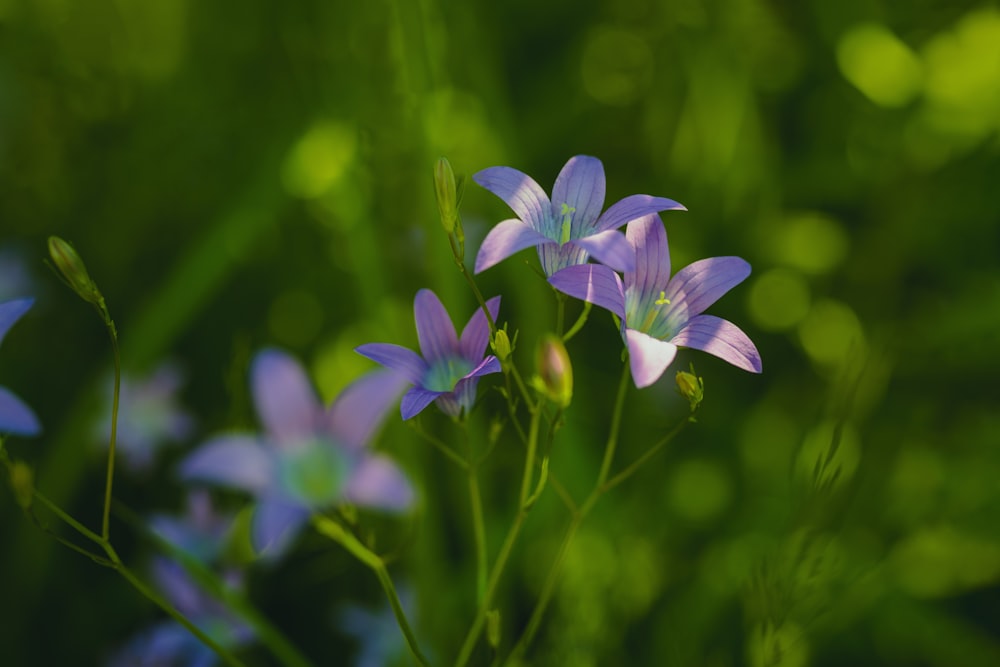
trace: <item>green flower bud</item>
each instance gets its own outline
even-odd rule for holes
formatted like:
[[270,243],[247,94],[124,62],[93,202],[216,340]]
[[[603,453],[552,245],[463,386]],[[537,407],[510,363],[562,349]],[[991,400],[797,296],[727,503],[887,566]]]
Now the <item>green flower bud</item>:
[[10,474],[10,482],[17,503],[22,509],[27,510],[31,507],[33,501],[34,485],[34,475],[32,470],[26,463],[19,461],[15,461],[11,466],[9,470]]
[[448,234],[452,234],[458,222],[458,203],[456,183],[454,173],[448,160],[443,157],[437,160],[434,173],[435,191],[440,216],[443,227]]
[[547,397],[562,408],[568,407],[572,399],[573,385],[573,378],[571,361],[561,338],[550,334],[543,337],[538,346],[536,356],[538,375],[535,379],[535,387]]
[[90,276],[80,256],[68,242],[56,236],[50,236],[48,242],[50,256],[54,264],[70,288],[86,301],[100,308],[104,301],[103,296]]
[[692,413],[696,411],[703,399],[704,395],[704,383],[702,378],[697,376],[692,365],[690,368],[692,372],[682,371],[678,371],[676,375],[676,382],[678,393],[687,400],[689,401],[690,407]]
[[496,650],[499,646],[501,637],[501,619],[499,610],[493,609],[486,612],[487,635],[487,639],[491,647]]
[[512,351],[510,339],[505,329],[499,329],[494,336],[491,345],[494,352],[501,364],[505,364],[509,359]]

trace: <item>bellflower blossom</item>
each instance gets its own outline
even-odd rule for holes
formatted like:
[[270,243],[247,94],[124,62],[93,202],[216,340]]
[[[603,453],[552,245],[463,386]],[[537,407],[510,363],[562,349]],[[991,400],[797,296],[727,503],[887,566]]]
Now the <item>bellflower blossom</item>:
[[[410,349],[388,343],[372,343],[359,346],[356,351],[369,359],[402,373],[413,386],[404,396],[401,402],[401,414],[404,421],[419,413],[433,401],[448,415],[456,417],[464,410],[470,410],[475,401],[478,381],[482,375],[500,372],[501,364],[493,354],[484,357],[490,334],[489,325],[483,310],[477,308],[458,339],[450,316],[434,292],[428,289],[421,289],[414,298],[414,315],[422,357]],[[500,297],[494,297],[485,303],[495,322],[499,308]]]
[[593,264],[568,267],[552,276],[549,282],[561,291],[609,310],[621,319],[622,334],[629,352],[631,372],[637,387],[646,387],[654,383],[674,359],[678,347],[695,348],[712,354],[739,368],[756,373],[762,372],[761,359],[755,346],[743,331],[726,320],[701,313],[750,274],[750,264],[738,257],[717,257],[700,260],[682,269],[672,278],[667,238],[664,226],[658,215],[652,214],[630,222],[625,236],[637,254],[636,270],[624,273],[624,281],[608,267]]
[[[20,399],[4,387],[0,387],[0,434],[13,434],[25,436],[37,435],[41,430],[39,422],[33,411]],[[0,343],[8,331],[33,304],[34,298],[22,298],[0,303]]]
[[182,461],[180,471],[183,479],[213,483],[247,491],[256,498],[251,533],[254,547],[269,557],[280,555],[313,513],[343,502],[390,512],[402,512],[414,503],[414,490],[400,469],[387,457],[372,453],[366,445],[405,385],[405,379],[395,372],[380,371],[367,374],[344,389],[328,410],[322,407],[301,365],[286,353],[267,348],[256,355],[251,365],[251,387],[256,409],[264,427],[264,434],[228,434],[213,438]]
[[605,196],[605,177],[602,163],[597,158],[581,155],[570,158],[555,181],[551,200],[532,178],[513,168],[501,166],[488,168],[475,174],[473,178],[477,183],[504,200],[517,216],[499,223],[488,233],[477,254],[475,272],[480,272],[525,248],[536,246],[543,270],[548,277],[566,266],[584,264],[590,256],[616,270],[632,270],[634,266],[634,251],[617,230],[631,220],[648,214],[666,210],[686,210],[684,206],[671,199],[646,195],[632,195],[617,202],[601,215]]

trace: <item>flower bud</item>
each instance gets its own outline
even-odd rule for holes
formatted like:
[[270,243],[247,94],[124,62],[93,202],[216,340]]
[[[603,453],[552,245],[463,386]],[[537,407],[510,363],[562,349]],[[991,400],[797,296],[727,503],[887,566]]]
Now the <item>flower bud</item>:
[[509,359],[512,351],[510,339],[505,329],[499,329],[493,337],[492,348],[499,361],[504,365]]
[[435,191],[440,216],[443,227],[448,234],[453,234],[458,220],[457,191],[454,173],[450,164],[446,158],[442,157],[437,160],[434,173]]
[[33,501],[34,485],[34,477],[32,469],[25,463],[21,461],[15,461],[9,469],[11,486],[17,503],[22,509],[27,510],[31,507]]
[[538,372],[535,385],[544,395],[562,408],[568,407],[572,399],[573,385],[572,367],[569,356],[561,338],[553,335],[547,335],[540,342],[537,349],[536,361]]
[[495,609],[491,609],[486,612],[487,638],[488,642],[494,650],[498,648],[501,640],[501,619],[499,610]]
[[84,300],[98,307],[103,303],[103,296],[90,276],[80,256],[68,242],[56,236],[50,236],[48,242],[50,257],[67,284]]
[[692,364],[691,372],[683,371],[678,371],[676,375],[676,382],[678,393],[687,400],[689,401],[691,412],[696,411],[703,399],[704,395],[704,383],[702,378],[694,374],[694,369]]

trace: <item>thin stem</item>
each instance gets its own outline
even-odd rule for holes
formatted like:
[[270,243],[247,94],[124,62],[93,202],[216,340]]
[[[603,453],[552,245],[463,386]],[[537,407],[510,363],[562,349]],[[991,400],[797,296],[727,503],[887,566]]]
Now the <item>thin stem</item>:
[[476,579],[477,603],[482,605],[486,592],[488,563],[487,562],[487,552],[486,537],[481,494],[479,486],[477,468],[471,464],[468,468],[468,480],[476,553]]
[[606,493],[626,480],[638,470],[643,465],[654,456],[667,444],[683,430],[691,420],[688,418],[678,423],[672,430],[647,450],[635,461],[602,485],[601,490]]
[[593,305],[589,301],[585,301],[584,303],[582,312],[574,324],[562,337],[564,343],[567,342],[580,331],[586,322]]
[[120,393],[121,374],[120,355],[116,327],[102,301],[102,311],[112,344],[114,363],[114,383],[111,426],[108,455],[101,535],[104,540],[109,539],[109,521],[115,461],[117,427]]
[[563,335],[565,312],[566,296],[561,292],[554,290],[557,298],[557,307],[555,329],[556,336],[562,337]]
[[353,535],[345,530],[341,525],[324,516],[313,516],[313,522],[318,531],[339,543],[375,573],[389,601],[398,624],[416,661],[423,667],[429,667],[429,663],[420,650],[414,633],[407,619],[395,588],[381,557],[370,550]]
[[519,500],[519,507],[523,507],[527,500],[530,492],[535,458],[537,450],[538,433],[541,413],[539,409],[532,413],[527,450],[522,478]]
[[599,487],[603,485],[610,471],[618,441],[620,426],[630,373],[628,363],[626,359],[620,380],[612,417],[611,427],[606,446],[596,486]]
[[470,464],[446,444],[439,439],[424,430],[415,419],[405,422],[417,432],[420,436],[437,449],[450,460],[464,470],[468,469]]

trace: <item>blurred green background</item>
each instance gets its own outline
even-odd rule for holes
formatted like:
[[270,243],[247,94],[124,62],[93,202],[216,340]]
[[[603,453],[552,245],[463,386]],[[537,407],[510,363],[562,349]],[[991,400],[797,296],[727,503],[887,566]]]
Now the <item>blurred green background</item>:
[[[181,398],[198,427],[143,476],[120,472],[116,496],[138,514],[179,511],[184,493],[174,476],[176,460],[211,432],[255,425],[245,381],[247,360],[261,345],[282,345],[306,361],[325,399],[372,365],[351,351],[365,341],[416,343],[410,307],[417,287],[434,288],[460,324],[474,308],[437,221],[431,178],[435,158],[445,154],[460,174],[505,164],[531,174],[547,191],[570,155],[595,154],[606,166],[609,203],[635,192],[675,198],[690,212],[665,214],[675,269],[704,256],[740,254],[754,274],[710,311],[742,326],[760,348],[765,373],[753,377],[705,355],[681,354],[674,369],[694,361],[707,387],[698,423],[598,506],[568,554],[564,577],[528,660],[535,665],[1000,665],[1000,407],[995,386],[1000,366],[1000,210],[994,198],[1000,179],[1000,10],[995,2],[665,0],[439,3],[432,0],[197,3],[186,0],[0,0],[0,299],[34,294],[37,305],[3,342],[0,379],[35,408],[46,430],[38,440],[10,438],[8,450],[36,466],[39,487],[93,527],[99,523],[104,461],[91,431],[107,382],[111,353],[99,321],[42,263],[50,233],[74,242],[104,292],[121,333],[124,369],[140,375],[171,358],[186,374]],[[7,487],[0,494],[0,661],[5,665],[96,665],[160,614],[114,574],[57,545],[20,514]],[[418,631],[436,662],[451,663],[472,612],[471,538],[462,476],[393,417],[380,440],[422,488],[423,508],[410,520],[376,522],[382,542],[402,554],[392,571],[414,592]],[[312,534],[286,562],[250,571],[253,600],[316,664],[351,665],[357,643],[337,625],[337,610],[350,602],[375,610],[383,604],[373,575]],[[568,345],[576,368],[576,397],[554,445],[553,470],[582,499],[596,476],[618,373],[620,342],[608,319],[595,311],[586,330]],[[505,643],[523,628],[568,516],[550,491],[529,517],[501,597]],[[522,333],[517,358],[528,369],[533,341],[553,323],[552,295],[521,260],[536,261],[529,251],[481,275],[483,292],[504,295],[501,317]],[[619,467],[639,454],[685,411],[668,374],[654,388],[629,393]],[[483,474],[493,554],[513,513],[522,450],[508,431]],[[511,215],[502,202],[470,182],[462,205],[471,258],[490,225]],[[113,534],[123,556],[141,570],[152,546],[116,513]],[[487,379],[477,429],[503,407]],[[438,414],[424,422],[449,438],[453,427]],[[275,664],[265,650],[244,654],[251,665]]]

